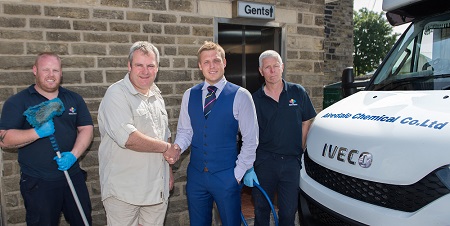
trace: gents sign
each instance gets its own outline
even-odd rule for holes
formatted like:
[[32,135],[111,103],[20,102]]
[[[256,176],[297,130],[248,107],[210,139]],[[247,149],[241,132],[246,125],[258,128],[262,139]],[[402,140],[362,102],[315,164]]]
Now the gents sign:
[[271,20],[275,19],[275,7],[274,5],[264,4],[245,2],[240,1],[237,1],[233,2],[233,13],[235,17],[255,18],[260,19],[271,19]]

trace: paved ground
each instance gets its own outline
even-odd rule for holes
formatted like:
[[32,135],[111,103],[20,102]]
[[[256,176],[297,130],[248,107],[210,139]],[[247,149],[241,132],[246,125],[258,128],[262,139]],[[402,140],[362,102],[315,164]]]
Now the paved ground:
[[[241,192],[242,208],[242,212],[247,222],[247,226],[254,226],[254,208],[251,196],[251,189],[246,187],[244,187],[242,193]],[[220,217],[218,216],[218,212],[215,206],[213,213],[213,226],[221,226]],[[274,220],[272,214],[271,217],[271,226],[275,226]],[[300,226],[298,218],[298,214],[297,213],[296,220],[296,226]],[[246,226],[243,222],[241,226]]]
[[[254,226],[254,219],[247,219],[247,225],[250,226]],[[298,218],[298,213],[296,217],[296,221],[295,225],[297,226],[300,226]],[[273,220],[273,217],[271,217],[271,226],[275,226],[275,224]],[[242,226],[244,225],[243,223]]]
[[[247,225],[250,226],[254,226],[254,207],[251,198],[251,189],[244,187],[242,193],[241,192],[242,206],[242,211],[244,215],[247,220]],[[296,226],[299,226],[298,214],[297,213],[296,220]],[[271,225],[275,225],[273,218],[273,216],[271,216]]]

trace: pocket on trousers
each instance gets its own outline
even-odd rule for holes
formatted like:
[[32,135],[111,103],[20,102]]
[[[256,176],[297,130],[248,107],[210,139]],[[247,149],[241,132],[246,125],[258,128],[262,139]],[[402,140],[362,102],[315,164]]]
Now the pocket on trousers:
[[23,174],[21,174],[20,183],[20,188],[21,192],[31,192],[36,189],[38,188],[39,180],[38,178],[31,177],[27,175]]
[[40,179],[31,177],[27,175],[22,174],[20,180],[20,189],[24,202],[24,204],[26,208],[26,223],[31,224],[39,221],[39,215],[37,211],[39,207],[39,203],[35,198],[34,192],[35,194],[39,188],[39,185]]

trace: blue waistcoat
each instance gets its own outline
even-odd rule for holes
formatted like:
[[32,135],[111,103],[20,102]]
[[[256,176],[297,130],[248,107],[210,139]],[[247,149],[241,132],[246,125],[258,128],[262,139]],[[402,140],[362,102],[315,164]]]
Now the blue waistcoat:
[[191,89],[189,101],[188,111],[193,131],[193,136],[191,146],[191,155],[190,164],[200,171],[208,171],[212,173],[235,167],[237,158],[237,144],[238,122],[233,115],[233,105],[236,93],[239,88],[237,85],[227,82],[216,101],[207,120],[204,116],[202,102],[202,91],[203,83],[196,85]]

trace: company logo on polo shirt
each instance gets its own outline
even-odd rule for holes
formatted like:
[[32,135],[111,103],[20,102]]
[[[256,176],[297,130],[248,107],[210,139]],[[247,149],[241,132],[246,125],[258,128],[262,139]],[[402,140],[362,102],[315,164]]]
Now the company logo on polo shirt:
[[297,106],[297,103],[295,102],[298,102],[294,99],[290,99],[289,102],[289,106]]
[[75,108],[74,107],[70,107],[72,108],[69,108],[69,115],[76,115],[77,113]]

